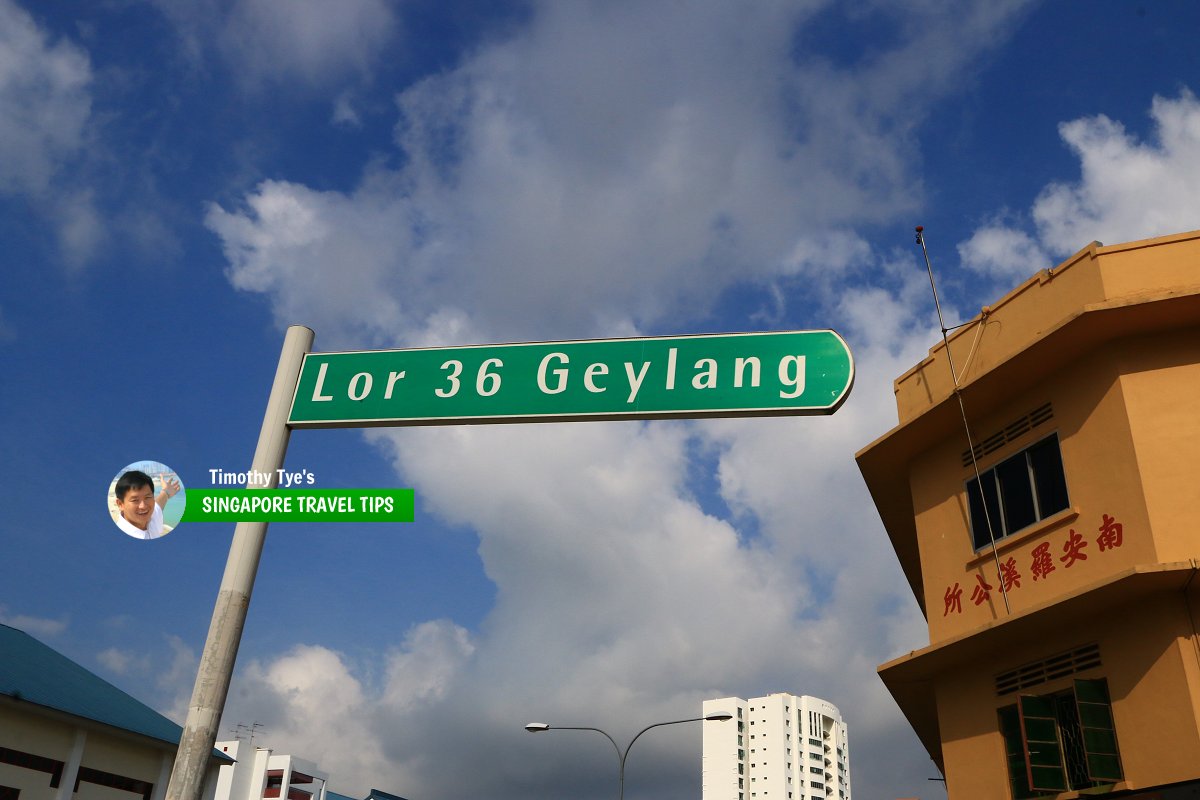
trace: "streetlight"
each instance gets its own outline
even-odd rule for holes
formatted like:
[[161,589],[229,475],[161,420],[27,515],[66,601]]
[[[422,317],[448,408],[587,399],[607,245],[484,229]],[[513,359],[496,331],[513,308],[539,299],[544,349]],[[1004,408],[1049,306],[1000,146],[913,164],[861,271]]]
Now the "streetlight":
[[525,726],[525,730],[532,733],[544,732],[551,730],[579,730],[594,731],[603,735],[612,743],[619,760],[619,800],[623,800],[625,764],[630,750],[639,737],[650,729],[663,726],[687,723],[699,721],[729,721],[733,715],[727,712],[717,712],[702,717],[655,723],[644,728],[636,734],[623,751],[610,734],[598,728],[586,726],[552,726],[546,723],[530,723]]

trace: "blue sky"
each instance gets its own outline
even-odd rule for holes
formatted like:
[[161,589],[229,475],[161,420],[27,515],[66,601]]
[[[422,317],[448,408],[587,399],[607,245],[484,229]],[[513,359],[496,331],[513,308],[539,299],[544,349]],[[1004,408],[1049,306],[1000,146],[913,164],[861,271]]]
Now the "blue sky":
[[[522,732],[525,721],[600,726],[625,741],[646,723],[692,715],[708,697],[787,691],[819,695],[839,706],[850,725],[853,783],[859,797],[941,796],[934,769],[874,673],[876,665],[927,643],[922,620],[853,463],[853,453],[896,423],[890,384],[939,338],[912,226],[924,224],[950,322],[968,318],[1026,277],[1096,240],[1112,243],[1200,228],[1200,58],[1194,45],[1200,9],[1190,2],[763,2],[759,3],[172,0],[31,3],[0,0],[0,419],[7,456],[0,465],[0,536],[8,557],[0,620],[22,628],[179,720],[183,718],[233,526],[186,524],[155,543],[127,539],[108,520],[103,495],[116,469],[141,458],[166,462],[190,488],[207,485],[209,469],[247,469],[286,325],[309,324],[320,350],[751,330],[837,328],[852,344],[859,373],[849,402],[831,418],[297,432],[286,465],[315,473],[319,487],[414,486],[418,520],[412,525],[275,525],[268,538],[223,727],[261,721],[267,745],[318,761],[346,794],[377,787],[413,798],[607,797],[614,771],[603,741]],[[695,797],[699,789],[699,729],[675,728],[644,737],[629,762],[629,797]]]

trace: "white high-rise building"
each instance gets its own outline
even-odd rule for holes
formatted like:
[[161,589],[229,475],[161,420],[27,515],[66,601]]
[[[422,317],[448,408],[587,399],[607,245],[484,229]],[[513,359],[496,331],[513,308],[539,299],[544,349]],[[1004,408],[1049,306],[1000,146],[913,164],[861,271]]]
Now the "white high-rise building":
[[851,800],[847,731],[838,709],[830,703],[815,697],[775,693],[768,696],[749,699],[731,697],[704,701],[703,715],[725,712],[735,715],[730,722],[703,725],[703,800]]

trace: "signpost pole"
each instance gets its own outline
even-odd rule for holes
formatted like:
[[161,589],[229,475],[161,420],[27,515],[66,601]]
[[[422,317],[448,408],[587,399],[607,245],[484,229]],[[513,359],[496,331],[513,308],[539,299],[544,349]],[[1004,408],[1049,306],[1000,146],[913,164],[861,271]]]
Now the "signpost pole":
[[[240,522],[236,526],[180,742],[166,793],[166,800],[200,800],[204,787],[204,781],[229,687],[267,529],[268,522]],[[247,488],[275,488],[278,470],[282,468],[289,438],[288,416],[304,357],[311,349],[315,332],[304,326],[290,326],[287,331],[253,460],[252,471],[270,475],[268,486],[258,485],[252,479]]]

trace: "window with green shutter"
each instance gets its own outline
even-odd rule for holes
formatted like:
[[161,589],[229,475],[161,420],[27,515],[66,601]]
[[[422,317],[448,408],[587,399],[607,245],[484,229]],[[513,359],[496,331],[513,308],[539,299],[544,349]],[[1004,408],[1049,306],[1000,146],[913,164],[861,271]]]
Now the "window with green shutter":
[[998,709],[1000,731],[1003,739],[1012,795],[1017,800],[1101,786],[1124,780],[1106,680],[1101,679],[1075,681],[1071,690],[1043,696],[1021,695],[1017,704]]
[[1014,800],[1024,800],[1038,796],[1029,787],[1024,743],[1021,731],[1019,715],[1016,704],[998,710],[1000,729],[1004,742],[1011,790]]
[[1092,781],[1105,783],[1123,780],[1123,771],[1117,746],[1116,733],[1106,681],[1102,680],[1076,680],[1074,692],[1088,777]]
[[1047,697],[1019,696],[1018,701],[1020,723],[1025,749],[1028,781],[1030,788],[1036,791],[1062,792],[1068,788],[1058,723],[1053,700]]

